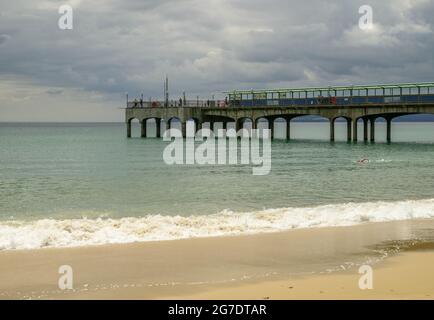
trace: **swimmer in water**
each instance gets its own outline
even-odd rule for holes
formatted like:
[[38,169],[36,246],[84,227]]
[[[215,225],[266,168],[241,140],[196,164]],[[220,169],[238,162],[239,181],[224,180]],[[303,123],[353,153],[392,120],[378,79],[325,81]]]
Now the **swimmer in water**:
[[363,158],[359,160],[356,162],[359,164],[365,164],[369,163],[369,159],[367,158]]

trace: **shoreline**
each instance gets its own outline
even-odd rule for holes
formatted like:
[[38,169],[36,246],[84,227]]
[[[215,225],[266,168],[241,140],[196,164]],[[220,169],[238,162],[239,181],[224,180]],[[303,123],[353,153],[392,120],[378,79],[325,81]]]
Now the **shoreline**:
[[[421,257],[417,257],[415,267],[421,266],[428,261],[433,272],[411,270],[417,276],[434,277],[434,264],[432,240],[434,232],[434,220],[413,220],[401,222],[371,223],[356,226],[303,229],[267,234],[240,236],[204,238],[71,248],[51,248],[32,250],[0,251],[0,299],[193,299],[244,299],[248,298],[259,299],[267,297],[271,299],[302,298],[327,298],[310,291],[286,296],[279,288],[290,279],[294,279],[297,287],[320,288],[323,283],[331,287],[350,276],[347,272],[357,273],[357,266],[366,263],[378,266],[380,273],[391,261],[391,266],[398,266],[398,271],[407,263],[400,260],[400,255],[406,256],[422,245],[428,246]],[[59,290],[58,282],[61,275],[58,271],[61,265],[70,265],[73,271],[74,289],[66,291]],[[414,289],[422,295],[426,290],[420,286]],[[355,294],[353,288],[346,295],[351,298]],[[261,292],[259,296],[251,297],[251,292]],[[343,268],[347,270],[336,273]]]
[[[203,238],[233,237],[278,233],[289,231],[339,227],[348,227],[362,225],[369,223],[394,222],[403,222],[434,219],[434,198],[397,201],[381,201],[353,202],[307,206],[275,208],[243,212],[224,210],[214,214],[204,215],[149,215],[141,217],[99,218],[90,218],[60,219],[49,218],[33,220],[10,220],[0,221],[0,249],[9,250],[52,248],[69,248],[86,247],[94,245],[126,244]],[[390,217],[390,211],[395,213]]]

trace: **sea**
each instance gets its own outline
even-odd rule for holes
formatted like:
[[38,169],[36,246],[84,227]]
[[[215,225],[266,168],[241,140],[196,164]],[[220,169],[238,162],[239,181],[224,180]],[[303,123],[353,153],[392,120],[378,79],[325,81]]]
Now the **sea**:
[[346,143],[346,123],[336,122],[336,142],[329,142],[329,124],[324,122],[293,122],[291,128],[291,141],[285,141],[285,124],[276,122],[276,138],[271,145],[271,170],[268,175],[258,176],[252,175],[252,165],[168,165],[163,159],[163,153],[169,142],[155,138],[155,124],[148,124],[148,139],[141,139],[139,124],[133,124],[133,137],[127,140],[125,123],[0,123],[0,250],[32,249],[173,240],[189,238],[227,236],[276,232],[294,229],[357,225],[364,223],[434,218],[434,122],[394,122],[392,126],[392,144],[386,143],[386,123],[376,122],[376,143],[362,142],[362,127],[359,128],[359,143]]

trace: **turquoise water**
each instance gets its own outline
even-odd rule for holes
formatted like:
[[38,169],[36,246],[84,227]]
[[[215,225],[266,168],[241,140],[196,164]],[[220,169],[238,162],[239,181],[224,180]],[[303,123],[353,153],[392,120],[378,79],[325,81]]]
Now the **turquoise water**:
[[[260,212],[267,209],[307,207],[335,204],[413,200],[434,198],[434,123],[393,123],[393,143],[357,144],[343,142],[329,143],[328,123],[294,123],[292,127],[292,141],[275,140],[272,144],[272,170],[268,176],[253,176],[251,166],[241,165],[209,166],[167,166],[162,159],[163,150],[167,143],[159,139],[126,138],[125,124],[0,124],[0,219],[10,228],[10,222],[37,221],[48,218],[58,220],[88,218],[111,218],[157,216],[179,216],[184,217],[217,214],[225,210],[233,212]],[[377,141],[385,141],[385,125],[377,122]],[[336,134],[339,141],[345,138],[345,124],[337,124]],[[276,134],[284,137],[283,126],[277,123]],[[9,229],[16,238],[25,229]],[[356,161],[362,158],[370,159],[368,163],[360,164]],[[138,136],[138,128],[134,128],[133,133]]]

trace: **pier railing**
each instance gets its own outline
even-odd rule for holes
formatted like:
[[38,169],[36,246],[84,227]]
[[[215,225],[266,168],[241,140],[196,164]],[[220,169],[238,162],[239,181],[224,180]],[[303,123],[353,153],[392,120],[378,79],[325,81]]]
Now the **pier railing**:
[[428,82],[426,83],[417,83],[359,86],[348,86],[313,88],[248,90],[237,90],[229,92],[225,92],[227,98],[223,100],[201,100],[198,98],[194,100],[189,100],[147,101],[141,100],[128,101],[127,106],[129,108],[186,107],[191,108],[240,107],[260,108],[267,107],[299,107],[336,106],[360,106],[387,105],[405,105],[409,104],[414,105],[430,105],[434,104],[434,82]]
[[167,102],[165,101],[148,101],[134,100],[132,101],[128,101],[127,108],[159,108],[163,107],[172,108],[186,107],[189,108],[206,108],[225,107],[229,104],[224,100],[185,100],[181,101],[171,100]]

